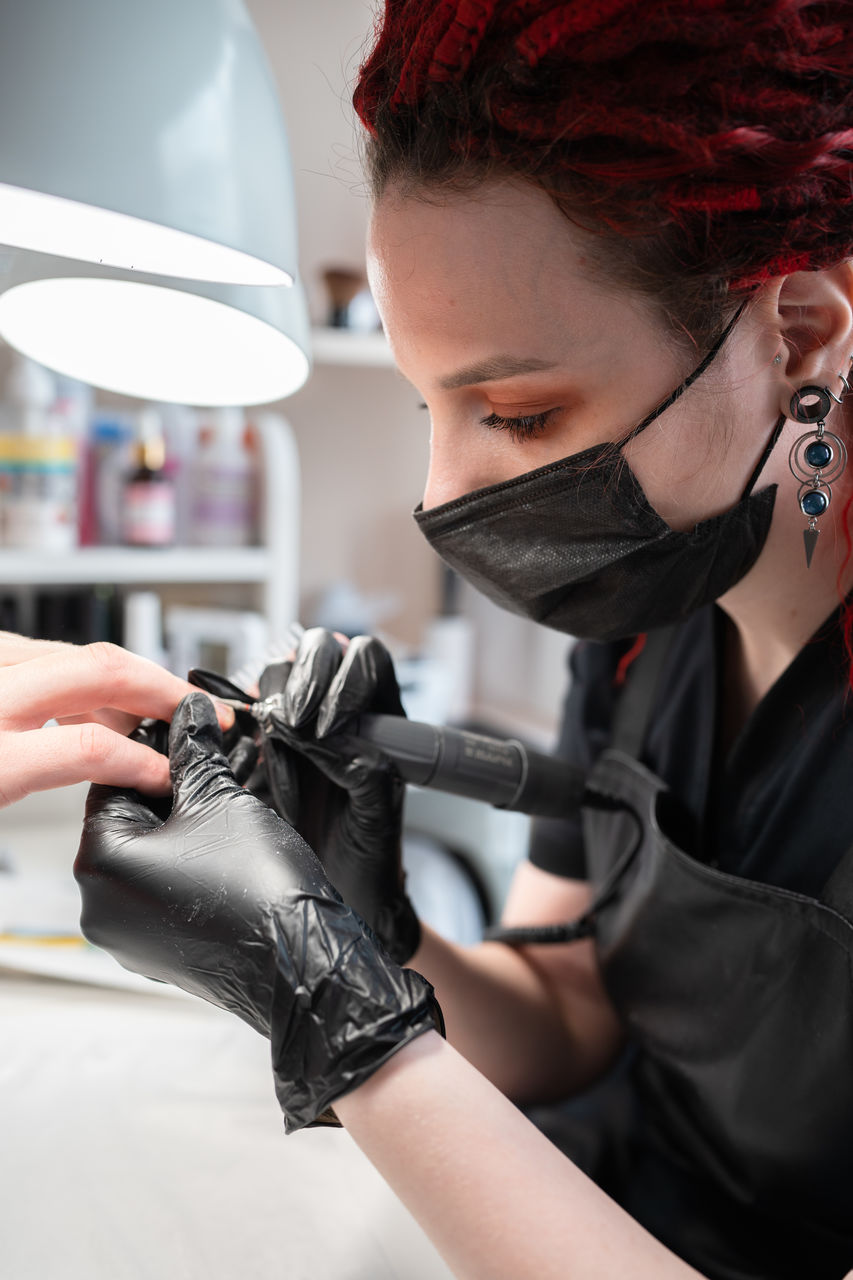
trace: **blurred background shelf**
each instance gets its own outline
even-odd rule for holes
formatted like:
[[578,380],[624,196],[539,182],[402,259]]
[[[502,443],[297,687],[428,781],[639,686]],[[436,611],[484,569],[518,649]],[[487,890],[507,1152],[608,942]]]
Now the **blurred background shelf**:
[[[265,618],[271,637],[281,636],[299,613],[300,477],[298,450],[290,425],[283,415],[262,409],[254,421],[259,440],[261,488],[259,546],[198,546],[176,545],[167,547],[89,546],[56,551],[41,549],[0,549],[0,598],[5,588],[29,599],[38,588],[115,587],[122,593],[135,588],[173,588],[171,603],[258,609]],[[222,589],[247,599],[223,600]]]
[[328,327],[317,327],[312,330],[312,345],[313,359],[316,364],[358,366],[377,368],[393,368],[395,363],[385,335],[381,331],[364,333]]
[[124,583],[215,583],[219,582],[262,583],[270,576],[273,565],[272,553],[265,547],[227,549],[205,548],[145,549],[125,547],[92,547],[52,555],[38,551],[0,551],[0,582],[4,585],[36,585]]

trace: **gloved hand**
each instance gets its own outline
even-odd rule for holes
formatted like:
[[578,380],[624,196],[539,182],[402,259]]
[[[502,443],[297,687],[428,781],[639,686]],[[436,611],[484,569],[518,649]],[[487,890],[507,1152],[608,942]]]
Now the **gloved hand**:
[[[238,711],[232,726],[222,733],[222,748],[235,779],[266,803],[270,803],[265,773],[260,763],[259,734],[257,723],[246,713]],[[169,755],[170,722],[147,718],[142,720],[129,736],[131,740],[142,744],[165,756]],[[171,811],[171,795],[148,799],[152,812],[165,819]],[[221,694],[230,698],[234,695],[230,692]],[[236,690],[241,697],[245,696],[242,691]],[[236,686],[231,685],[229,689],[234,690]],[[223,681],[226,686],[231,682]]]
[[[236,710],[234,725],[223,734],[224,751],[228,758],[232,771],[239,782],[268,804],[270,800],[266,784],[266,776],[259,759],[260,730],[255,720],[247,711]],[[216,697],[250,704],[254,697],[222,675],[204,670],[197,669],[189,671],[188,682]]]
[[236,782],[220,749],[221,738],[211,701],[202,694],[192,694],[180,703],[172,722],[169,744],[174,804],[167,820],[159,819],[138,793],[100,786],[91,788],[75,873],[83,899],[82,928],[87,939],[111,952],[125,968],[178,986],[236,1014],[271,1040],[275,1085],[288,1132],[318,1122],[335,1098],[357,1086],[407,1042],[442,1023],[431,986],[420,975],[393,964],[330,885],[316,856],[296,832]]
[[263,725],[262,753],[272,805],[316,849],[328,876],[345,901],[365,919],[396,962],[404,964],[420,945],[420,924],[406,893],[401,853],[402,814],[405,785],[379,750],[347,733],[347,725],[354,717],[367,712],[404,715],[390,653],[377,639],[355,636],[345,651],[332,632],[317,628],[305,631],[292,660],[268,666],[259,679],[261,700],[271,698]]

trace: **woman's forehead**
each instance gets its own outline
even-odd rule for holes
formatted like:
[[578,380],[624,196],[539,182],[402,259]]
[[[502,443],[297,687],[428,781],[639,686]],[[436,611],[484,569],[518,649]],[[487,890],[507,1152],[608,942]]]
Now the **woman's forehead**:
[[390,190],[374,205],[367,246],[370,281],[390,337],[405,360],[403,345],[431,340],[447,345],[460,342],[495,351],[516,352],[522,335],[527,349],[544,358],[564,358],[567,346],[589,350],[641,312],[648,326],[652,305],[628,289],[622,291],[603,278],[590,259],[586,234],[573,227],[544,192],[525,183],[494,183],[466,192],[427,193],[427,199]]
[[523,182],[488,182],[470,190],[402,194],[390,187],[376,203],[371,216],[369,252],[400,268],[403,275],[419,269],[446,264],[448,271],[479,269],[493,264],[496,274],[506,275],[518,268],[533,277],[556,267],[583,269],[586,255],[582,234],[569,223],[543,191]]
[[499,306],[534,315],[544,312],[557,317],[577,308],[587,310],[607,298],[612,305],[616,291],[595,270],[587,250],[586,235],[574,228],[544,193],[526,184],[504,183],[461,193],[452,192],[424,199],[389,191],[375,204],[370,223],[368,253],[371,284],[381,306],[404,306],[409,314],[440,308],[447,312],[464,310],[481,320]]

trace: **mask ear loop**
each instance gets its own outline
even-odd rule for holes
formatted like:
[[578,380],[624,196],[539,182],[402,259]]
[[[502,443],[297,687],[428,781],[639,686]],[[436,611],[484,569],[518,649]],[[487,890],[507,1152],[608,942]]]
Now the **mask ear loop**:
[[782,412],[776,422],[771,435],[741,495],[741,502],[750,495],[779,438],[787,420],[786,414]]
[[652,411],[618,443],[620,448],[632,440],[682,396],[698,379],[715,359],[745,308],[747,304],[745,300],[739,307],[711,349],[692,373],[660,404]]
[[[620,448],[633,439],[681,397],[698,379],[715,359],[747,305],[745,300],[738,308],[714,345],[694,371],[676,388],[674,392],[639,423],[620,443]],[[752,492],[757,480],[776,444],[787,420],[786,415],[782,413],[775,423],[770,437],[759,459],[748,480],[739,500],[743,501]]]

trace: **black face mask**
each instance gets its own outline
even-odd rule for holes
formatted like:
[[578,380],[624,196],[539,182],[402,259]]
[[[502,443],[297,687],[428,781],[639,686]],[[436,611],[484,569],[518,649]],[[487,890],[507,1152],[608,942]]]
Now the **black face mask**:
[[497,485],[484,488],[427,511],[417,508],[414,519],[441,558],[496,604],[573,636],[604,641],[624,638],[676,622],[724,594],[748,572],[762,550],[770,528],[777,487],[773,485],[752,496],[752,490],[786,420],[782,414],[739,502],[729,511],[701,522],[688,532],[673,531],[652,508],[620,449],[681,396],[712,362],[741,312],[741,308],[701,364],[668,398],[617,444],[602,444]]

